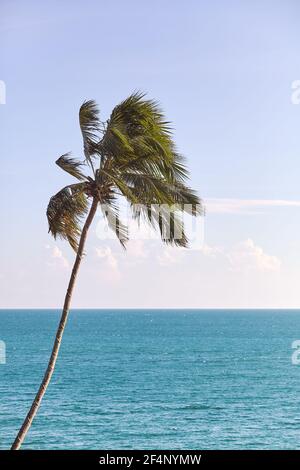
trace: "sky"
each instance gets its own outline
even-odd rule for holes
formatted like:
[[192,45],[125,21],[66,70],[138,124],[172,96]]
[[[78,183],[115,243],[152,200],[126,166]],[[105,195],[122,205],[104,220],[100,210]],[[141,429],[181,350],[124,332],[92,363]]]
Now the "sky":
[[0,6],[0,157],[0,207],[1,221],[0,308],[59,308],[62,304],[74,256],[67,244],[50,238],[45,213],[49,198],[72,180],[54,164],[60,155],[69,151],[82,159],[82,145],[78,122],[78,109],[85,99],[95,99],[99,105],[102,119],[106,120],[115,105],[135,90],[141,90],[159,101],[174,129],[174,137],[180,152],[186,156],[191,175],[191,183],[203,200],[207,212],[201,223],[201,242],[187,250],[167,247],[156,241],[134,236],[125,253],[116,240],[99,236],[99,217],[92,226],[73,301],[73,308],[300,308],[300,195],[299,182],[300,160],[300,38],[299,25],[300,3],[296,0],[278,1],[190,0],[186,2],[175,0],[143,2],[133,0],[108,2],[94,0],[50,2],[2,0]]

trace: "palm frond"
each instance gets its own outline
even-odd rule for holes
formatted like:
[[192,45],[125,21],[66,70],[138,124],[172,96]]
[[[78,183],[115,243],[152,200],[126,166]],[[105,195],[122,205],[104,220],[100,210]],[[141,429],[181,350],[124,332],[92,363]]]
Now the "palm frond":
[[72,248],[77,251],[79,238],[81,233],[80,226],[82,219],[87,214],[88,205],[87,198],[84,192],[85,184],[83,183],[79,183],[74,185],[68,186],[61,190],[50,199],[47,210],[47,217],[49,225],[49,230],[56,240],[57,237],[68,240]]
[[108,157],[113,158],[118,162],[123,164],[142,155],[147,158],[159,156],[167,161],[172,159],[173,144],[169,124],[165,119],[158,105],[155,101],[144,99],[145,94],[137,92],[133,94],[114,108],[109,119],[106,131],[99,145],[102,150]]
[[182,218],[182,213],[175,208],[169,207],[164,209],[166,211],[160,209],[159,216],[159,223],[158,223],[162,241],[167,244],[173,245],[181,247],[188,247],[188,240],[184,230],[184,224]]
[[83,165],[83,163],[78,161],[70,156],[70,153],[66,153],[57,159],[55,163],[61,168],[65,171],[73,176],[79,180],[83,180],[87,178],[80,170],[80,169]]
[[104,217],[107,222],[109,228],[114,232],[124,249],[128,239],[128,227],[120,220],[119,210],[115,202],[111,202],[103,204],[99,204]]
[[99,139],[98,135],[100,128],[99,111],[96,104],[94,100],[90,100],[84,102],[80,108],[79,115],[79,121],[83,139],[84,153],[86,159],[89,164],[93,167],[92,158],[93,156],[98,153],[97,143]]
[[183,183],[179,181],[175,181],[174,184],[167,185],[167,189],[172,196],[174,206],[175,204],[182,211],[194,216],[198,216],[205,215],[205,209],[202,200],[198,196],[195,191],[194,191]]
[[192,215],[204,215],[204,210],[203,205],[201,200],[193,190],[182,183],[177,181],[170,183],[164,179],[149,174],[140,173],[124,172],[122,175],[122,180],[130,187],[132,192],[139,203],[148,204],[160,204],[177,205],[182,211],[190,213]]
[[151,225],[154,230],[159,230],[161,238],[164,243],[181,247],[188,247],[188,239],[185,233],[182,212],[178,207],[165,204],[150,204],[148,205],[142,204],[132,206],[133,217],[139,222],[142,220]]
[[104,169],[100,171],[100,175],[103,176],[107,181],[107,179],[114,184],[115,187],[120,190],[121,194],[131,203],[138,203],[138,200],[135,194],[132,190],[130,186],[124,178],[124,175],[120,175],[119,173],[109,169]]
[[[98,145],[105,158],[100,170],[112,184],[128,200],[132,207],[142,203],[144,209],[140,211],[133,210],[134,216],[138,219],[142,217],[161,231],[161,237],[176,245],[186,246],[187,242],[185,234],[178,239],[173,233],[176,228],[181,228],[179,214],[181,212],[186,212],[193,216],[203,215],[204,211],[202,202],[193,190],[186,185],[189,175],[184,158],[177,151],[172,136],[170,125],[166,120],[158,105],[155,101],[145,99],[145,95],[141,93],[134,93],[114,108],[109,119],[105,134]],[[155,217],[149,217],[151,206],[156,204],[165,205],[169,208],[176,205],[178,211],[171,214],[169,224],[166,218],[160,214],[160,223],[155,222]],[[169,237],[165,237],[167,228],[170,232]]]

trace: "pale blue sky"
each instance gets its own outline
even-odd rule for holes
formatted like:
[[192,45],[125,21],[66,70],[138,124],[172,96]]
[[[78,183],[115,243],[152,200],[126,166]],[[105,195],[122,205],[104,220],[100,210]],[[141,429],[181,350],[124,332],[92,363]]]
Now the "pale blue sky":
[[[205,222],[205,243],[208,249],[197,252],[166,254],[165,249],[146,242],[132,248],[126,257],[114,242],[103,243],[91,232],[88,255],[76,291],[74,306],[103,307],[177,307],[235,306],[240,307],[300,306],[298,287],[300,278],[299,201],[300,106],[291,104],[292,82],[300,78],[299,1],[151,1],[81,1],[47,2],[2,0],[0,8],[0,79],[5,81],[7,89],[6,105],[0,105],[1,198],[0,207],[3,226],[0,236],[3,249],[0,271],[0,307],[60,307],[73,255],[64,243],[55,243],[47,233],[45,210],[49,197],[70,180],[53,163],[59,155],[70,150],[81,157],[81,139],[78,127],[78,109],[83,100],[93,98],[99,103],[102,117],[106,119],[112,107],[134,90],[141,89],[160,101],[168,117],[174,124],[176,141],[180,150],[188,159],[193,185],[207,203],[208,213]],[[150,294],[143,289],[145,284],[153,286]],[[238,201],[251,200],[246,208]]]

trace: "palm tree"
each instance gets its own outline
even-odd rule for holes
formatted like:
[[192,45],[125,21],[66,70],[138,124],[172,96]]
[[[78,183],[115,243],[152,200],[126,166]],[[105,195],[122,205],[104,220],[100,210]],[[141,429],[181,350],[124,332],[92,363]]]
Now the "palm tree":
[[[84,161],[79,161],[66,154],[62,155],[56,162],[59,167],[76,178],[79,182],[66,186],[50,199],[47,211],[49,230],[55,238],[59,237],[67,240],[75,251],[76,255],[64,302],[62,314],[48,365],[38,392],[12,446],[12,451],[20,448],[37,412],[50,381],[55,367],[64,330],[67,322],[72,294],[83,254],[88,231],[98,208],[103,212],[109,226],[115,233],[124,248],[128,237],[128,228],[120,219],[120,203],[123,197],[130,205],[134,218],[148,222],[159,231],[164,242],[183,247],[187,246],[188,241],[184,231],[184,226],[181,215],[184,210],[194,216],[202,213],[202,204],[197,196],[186,184],[188,174],[182,156],[177,153],[169,125],[156,102],[145,99],[145,95],[139,92],[133,94],[114,108],[108,121],[104,122],[100,121],[97,107],[94,101],[85,101],[79,110],[79,121],[83,139]],[[86,217],[83,227],[80,222]],[[88,175],[83,170],[88,170]]]

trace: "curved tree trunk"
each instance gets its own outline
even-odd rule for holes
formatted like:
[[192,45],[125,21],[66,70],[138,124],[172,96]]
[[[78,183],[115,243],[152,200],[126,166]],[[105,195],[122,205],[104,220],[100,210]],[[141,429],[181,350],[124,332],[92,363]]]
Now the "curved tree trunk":
[[82,259],[84,247],[88,230],[96,213],[98,201],[94,198],[91,207],[85,223],[82,230],[77,255],[73,267],[68,287],[65,298],[63,310],[60,322],[57,331],[54,344],[46,371],[43,379],[32,405],[27,415],[11,448],[11,450],[18,450],[21,446],[37,412],[50,381],[55,367],[63,334],[66,324],[68,316],[72,294],[80,264]]

